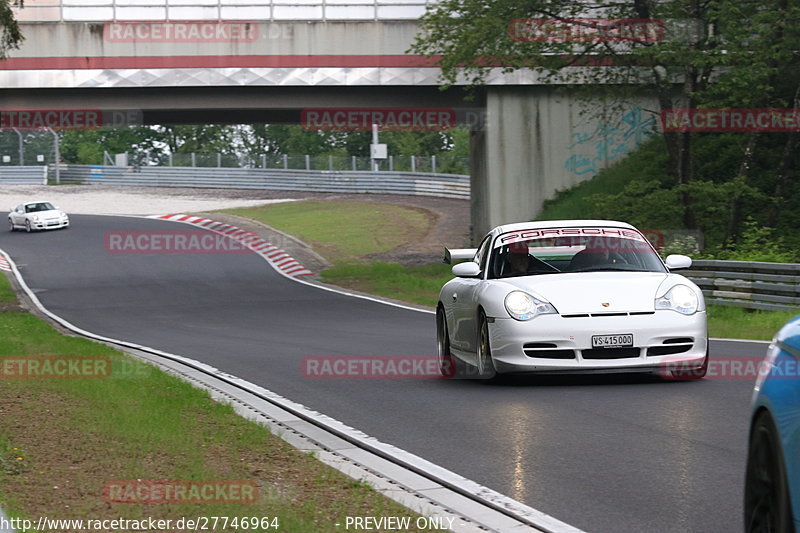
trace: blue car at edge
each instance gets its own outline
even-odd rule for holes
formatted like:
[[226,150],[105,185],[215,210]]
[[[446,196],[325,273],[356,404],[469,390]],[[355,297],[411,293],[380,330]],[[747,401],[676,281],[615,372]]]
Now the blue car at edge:
[[744,508],[745,531],[749,533],[792,533],[800,529],[800,448],[800,314],[788,322],[775,336],[757,379],[754,395],[750,429],[746,473]]

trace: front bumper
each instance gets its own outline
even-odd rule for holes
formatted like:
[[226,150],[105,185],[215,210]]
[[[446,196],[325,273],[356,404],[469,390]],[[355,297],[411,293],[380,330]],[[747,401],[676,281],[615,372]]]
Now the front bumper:
[[59,229],[64,228],[69,226],[69,219],[50,219],[48,220],[43,220],[35,221],[31,220],[31,227],[36,230]]
[[[618,316],[594,316],[565,318],[559,315],[545,315],[523,322],[508,318],[497,318],[489,324],[490,346],[495,368],[499,373],[520,372],[577,372],[581,373],[628,372],[664,373],[668,368],[694,368],[701,365],[707,354],[706,312],[699,312],[688,316],[669,310],[659,310],[652,313]],[[615,335],[633,334],[633,348],[592,348],[592,335]]]

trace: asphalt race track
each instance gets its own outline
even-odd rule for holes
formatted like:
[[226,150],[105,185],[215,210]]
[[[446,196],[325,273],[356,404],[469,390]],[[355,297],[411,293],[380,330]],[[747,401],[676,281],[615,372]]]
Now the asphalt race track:
[[[255,383],[467,477],[584,530],[595,532],[728,532],[740,530],[749,405],[753,379],[708,379],[698,382],[664,382],[651,377],[615,376],[513,378],[494,383],[432,379],[308,379],[302,374],[301,359],[308,356],[433,356],[436,332],[433,315],[346,296],[297,283],[276,273],[264,260],[254,254],[112,254],[103,248],[106,231],[151,231],[192,229],[185,225],[148,219],[73,215],[71,229],[41,233],[0,232],[0,247],[14,259],[27,283],[50,311],[89,331],[194,358]],[[766,344],[714,341],[711,357],[742,356],[763,357]]]

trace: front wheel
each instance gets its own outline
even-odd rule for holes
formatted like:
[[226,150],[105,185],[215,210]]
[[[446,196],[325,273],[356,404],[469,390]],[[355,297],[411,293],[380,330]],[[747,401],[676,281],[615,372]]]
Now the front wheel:
[[9,230],[9,231],[14,232],[16,229],[11,218],[8,218]]
[[459,375],[457,359],[452,354],[450,350],[450,341],[444,309],[441,306],[437,308],[436,316],[437,338],[437,359],[439,371],[442,376],[446,378],[453,378]]
[[477,355],[477,373],[479,378],[486,379],[490,379],[495,377],[496,373],[491,354],[490,340],[488,326],[488,321],[483,311],[479,312],[479,333]]
[[25,228],[28,233],[32,232],[32,228],[31,225],[30,220],[26,220],[25,223]]
[[751,430],[746,471],[744,507],[745,533],[794,533],[794,529],[785,468],[777,428],[768,413],[762,412],[756,419]]

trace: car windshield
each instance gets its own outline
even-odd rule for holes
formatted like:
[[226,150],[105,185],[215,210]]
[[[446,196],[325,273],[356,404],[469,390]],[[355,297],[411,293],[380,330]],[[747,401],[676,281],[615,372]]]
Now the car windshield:
[[612,271],[666,272],[660,258],[643,235],[637,231],[624,228],[583,227],[579,228],[548,228],[514,231],[499,236],[495,241],[489,268],[489,277],[493,279],[532,275],[585,272]]
[[39,202],[37,203],[27,204],[25,208],[25,212],[29,213],[34,212],[46,211],[55,209],[53,205],[48,202]]

